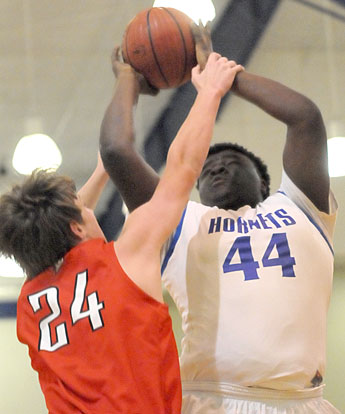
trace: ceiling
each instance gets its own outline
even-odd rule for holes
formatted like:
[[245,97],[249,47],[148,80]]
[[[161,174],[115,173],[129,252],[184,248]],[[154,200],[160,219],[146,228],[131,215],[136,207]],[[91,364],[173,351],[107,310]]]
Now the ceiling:
[[[103,114],[112,94],[114,82],[110,64],[110,54],[115,44],[120,44],[126,24],[137,13],[144,8],[153,6],[150,0],[132,0],[125,2],[114,0],[0,0],[0,89],[1,93],[0,110],[0,193],[18,178],[10,164],[15,146],[21,136],[30,132],[30,120],[39,118],[44,132],[53,137],[62,151],[63,163],[59,171],[74,178],[78,187],[85,181],[95,165],[100,125]],[[320,107],[327,125],[334,119],[345,121],[345,9],[343,0],[282,0],[246,66],[246,70],[270,77],[299,90],[313,99]],[[265,159],[273,179],[272,188],[278,187],[281,173],[281,153],[285,132],[284,127],[254,107],[234,97],[226,103],[215,129],[215,141],[235,137],[238,141]],[[169,103],[173,91],[163,91],[155,98],[143,98],[139,105],[137,119],[139,145],[143,141],[163,108]],[[345,267],[345,245],[344,241],[345,217],[345,177],[332,179],[332,186],[340,206],[335,242],[336,264]],[[229,2],[224,0],[214,0],[217,16],[212,27],[216,27],[217,21]],[[108,200],[114,189],[110,183],[97,211],[101,213],[106,208]]]

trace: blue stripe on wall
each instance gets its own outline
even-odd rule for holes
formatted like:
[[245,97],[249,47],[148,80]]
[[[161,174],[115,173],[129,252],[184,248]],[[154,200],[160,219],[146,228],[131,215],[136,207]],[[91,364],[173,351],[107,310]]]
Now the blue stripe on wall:
[[17,312],[17,303],[15,302],[3,302],[1,303],[0,304],[0,318],[16,318]]

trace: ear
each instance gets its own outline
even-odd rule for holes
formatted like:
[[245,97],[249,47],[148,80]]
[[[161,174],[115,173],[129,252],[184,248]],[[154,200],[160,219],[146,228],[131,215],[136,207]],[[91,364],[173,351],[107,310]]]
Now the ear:
[[71,221],[70,224],[71,231],[80,239],[83,240],[86,236],[86,232],[82,224],[77,222],[78,221]]
[[265,179],[261,179],[261,184],[260,188],[262,196],[264,197],[264,194],[268,193],[267,192],[267,183],[263,180]]

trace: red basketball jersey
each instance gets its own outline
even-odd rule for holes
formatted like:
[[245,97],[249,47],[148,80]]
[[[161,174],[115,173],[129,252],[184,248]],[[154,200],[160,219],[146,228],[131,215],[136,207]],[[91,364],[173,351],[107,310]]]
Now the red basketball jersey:
[[116,257],[113,242],[107,243],[97,238],[80,244],[67,253],[58,272],[47,270],[24,284],[18,301],[17,332],[19,340],[28,346],[33,368],[38,372],[40,383],[50,414],[98,413],[107,414],[115,413],[138,414],[180,413],[181,399],[180,377],[177,351],[167,306],[157,301],[145,293],[125,274]]

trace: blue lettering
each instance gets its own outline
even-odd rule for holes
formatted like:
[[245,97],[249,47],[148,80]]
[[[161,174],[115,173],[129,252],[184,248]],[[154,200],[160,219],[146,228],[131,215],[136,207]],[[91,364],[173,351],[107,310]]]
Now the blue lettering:
[[288,226],[291,225],[296,224],[296,221],[290,216],[287,213],[284,209],[280,209],[275,212],[275,213],[279,218],[283,219],[283,223]]
[[225,218],[223,224],[223,230],[226,232],[233,232],[235,229],[235,221],[231,218]]
[[[225,218],[221,217],[211,218],[210,220],[208,234],[214,233],[218,233],[222,231],[226,232],[230,232],[247,233],[251,230],[256,229],[265,229],[280,228],[284,225],[287,226],[292,225],[297,223],[284,209],[280,209],[272,213],[268,213],[264,215],[259,213],[254,221],[253,219],[246,220],[241,217],[238,217],[237,220],[229,217]],[[277,218],[281,219],[280,223]]]
[[273,228],[269,226],[265,223],[269,221],[261,215],[263,214],[257,214],[257,216],[261,223],[264,229],[269,229]]
[[259,229],[261,228],[259,221],[257,220],[253,221],[255,220],[248,220],[248,224],[250,228],[250,229],[254,229],[252,228],[255,227]]
[[267,215],[266,213],[266,217],[278,228],[282,227],[281,226],[275,219],[272,215],[272,213],[268,213]]
[[208,233],[220,232],[221,224],[221,217],[217,217],[217,219],[212,218],[210,221],[210,224]]
[[240,233],[248,233],[249,230],[248,229],[247,222],[240,217],[237,219],[238,231]]

